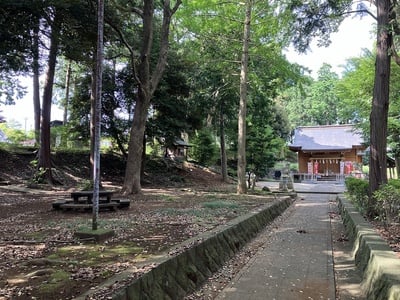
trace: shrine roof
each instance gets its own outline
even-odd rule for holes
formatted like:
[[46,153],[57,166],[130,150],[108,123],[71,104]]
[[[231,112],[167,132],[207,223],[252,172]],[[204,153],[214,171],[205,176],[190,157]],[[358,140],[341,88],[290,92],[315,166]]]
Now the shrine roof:
[[293,143],[288,146],[293,151],[320,151],[327,150],[332,151],[349,150],[355,148],[363,148],[364,140],[360,131],[356,129],[354,125],[327,125],[325,126],[301,126],[296,128],[294,134]]

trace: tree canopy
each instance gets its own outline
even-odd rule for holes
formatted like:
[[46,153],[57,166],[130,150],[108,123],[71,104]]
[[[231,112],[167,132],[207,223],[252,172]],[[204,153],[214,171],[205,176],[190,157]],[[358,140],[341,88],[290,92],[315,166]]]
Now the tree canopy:
[[[242,3],[197,0],[193,1],[135,1],[113,0],[105,5],[104,50],[104,71],[101,116],[102,135],[113,140],[115,150],[126,156],[127,162],[124,190],[127,194],[140,192],[146,146],[167,148],[172,147],[176,139],[184,137],[189,141],[206,140],[220,150],[218,162],[225,177],[227,164],[231,161],[241,162],[236,175],[241,177],[244,170],[253,170],[262,174],[278,160],[283,159],[291,130],[300,125],[319,125],[349,123],[361,123],[366,136],[371,142],[372,191],[386,181],[385,174],[376,168],[385,160],[387,140],[395,153],[399,152],[397,139],[398,127],[395,111],[397,106],[397,73],[390,68],[390,57],[397,63],[398,3],[389,0],[377,2],[377,15],[372,14],[363,3],[356,4],[349,0],[275,1],[258,1],[248,0]],[[42,107],[38,106],[42,121],[40,146],[45,168],[51,170],[49,138],[51,105],[54,100],[66,108],[68,133],[66,137],[90,143],[94,91],[96,40],[96,1],[1,1],[0,7],[0,104],[13,104],[24,93],[14,75],[27,74],[34,76],[35,90],[40,92],[38,75],[47,75],[42,85]],[[350,59],[343,79],[333,72],[331,66],[324,64],[315,79],[304,74],[300,66],[289,62],[282,51],[292,44],[299,52],[307,52],[311,41],[316,39],[321,46],[329,45],[331,33],[336,32],[342,20],[353,13],[374,15],[383,30],[378,31],[376,53],[366,52],[363,57]],[[389,111],[389,97],[394,109]]]

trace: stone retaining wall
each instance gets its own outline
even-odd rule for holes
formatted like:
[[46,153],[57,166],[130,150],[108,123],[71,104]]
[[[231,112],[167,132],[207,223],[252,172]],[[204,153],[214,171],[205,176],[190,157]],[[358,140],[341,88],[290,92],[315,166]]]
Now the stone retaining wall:
[[[187,241],[180,245],[177,249],[188,249],[175,256],[165,255],[159,258],[154,263],[158,265],[150,271],[116,292],[111,299],[118,300],[133,299],[137,300],[148,299],[160,299],[171,300],[181,299],[186,295],[198,288],[229,259],[260,231],[292,204],[295,194],[282,197],[272,202],[257,210],[235,219],[212,230]],[[117,280],[114,278],[104,284],[110,286]],[[90,294],[86,294],[76,299],[88,299]]]
[[362,271],[363,277],[362,287],[368,299],[379,300],[396,300],[400,299],[400,260],[387,244],[373,228],[360,214],[354,206],[349,201],[342,197],[339,197],[339,209],[348,235],[353,244],[353,256],[357,267]]

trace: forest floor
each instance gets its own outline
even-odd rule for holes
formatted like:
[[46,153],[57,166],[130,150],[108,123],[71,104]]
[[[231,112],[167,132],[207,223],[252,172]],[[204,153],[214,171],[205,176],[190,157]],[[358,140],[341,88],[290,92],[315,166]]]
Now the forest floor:
[[[53,187],[29,183],[35,170],[29,163],[35,159],[35,154],[31,152],[11,152],[0,149],[0,300],[17,299],[71,299],[96,286],[108,278],[125,270],[137,267],[137,277],[147,271],[153,265],[146,265],[146,261],[156,254],[178,251],[177,245],[186,240],[263,205],[272,199],[260,190],[244,195],[236,195],[234,183],[228,184],[221,182],[220,175],[208,169],[189,164],[178,164],[163,160],[149,161],[144,176],[143,193],[133,197],[129,208],[112,211],[101,211],[99,215],[99,227],[114,230],[115,235],[103,242],[98,243],[78,241],[73,234],[78,229],[91,226],[92,218],[91,212],[53,210],[52,203],[57,200],[70,198],[70,192],[80,189],[87,181],[89,172],[87,153],[55,153],[53,157],[54,175],[61,184]],[[113,155],[103,155],[101,164],[103,189],[116,191],[114,196],[118,199],[125,169],[123,160]],[[396,252],[400,251],[400,233],[399,226],[384,227],[374,222],[376,228]],[[235,269],[228,272],[236,272],[240,267],[241,263],[236,263]],[[246,253],[241,259],[246,261],[250,254]]]
[[[153,266],[144,263],[152,256],[170,251],[179,251],[175,246],[188,239],[213,228],[266,203],[269,198],[261,191],[246,195],[236,195],[234,184],[222,183],[219,175],[207,169],[190,164],[178,164],[168,161],[148,162],[142,194],[133,197],[129,208],[112,211],[100,211],[99,216],[99,227],[114,230],[115,235],[103,242],[98,243],[78,241],[73,232],[83,227],[91,228],[92,212],[53,210],[52,203],[57,200],[70,198],[70,192],[79,189],[88,179],[87,155],[74,153],[55,154],[53,160],[55,167],[54,175],[61,184],[53,187],[29,183],[34,171],[29,162],[35,159],[35,154],[28,152],[17,153],[0,150],[0,300],[11,299],[71,299],[83,293],[123,270],[137,266],[137,276],[143,273]],[[101,163],[102,171],[102,188],[115,191],[115,198],[121,198],[119,194],[124,173],[123,162],[114,156],[106,155]]]

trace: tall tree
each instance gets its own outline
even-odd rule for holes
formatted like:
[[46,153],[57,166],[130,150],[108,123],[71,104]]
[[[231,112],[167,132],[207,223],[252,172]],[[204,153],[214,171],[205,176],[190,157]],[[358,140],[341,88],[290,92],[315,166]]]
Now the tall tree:
[[[245,163],[239,156],[238,146],[239,138],[239,126],[238,122],[240,94],[240,75],[238,71],[241,67],[243,48],[244,19],[247,5],[243,1],[239,6],[233,2],[207,1],[188,1],[180,12],[179,24],[183,24],[186,30],[178,37],[178,41],[191,49],[189,57],[203,67],[204,75],[199,77],[205,87],[201,90],[201,94],[208,97],[203,107],[213,103],[213,107],[209,107],[209,116],[213,117],[213,123],[216,132],[220,127],[215,120],[224,120],[223,127],[227,140],[229,160],[235,161],[237,169],[239,160],[244,167],[243,174],[238,173],[244,180],[239,189],[247,190],[245,177],[248,169],[247,160],[248,145],[246,141],[248,137],[247,131],[244,135]],[[252,38],[248,41],[249,45],[248,53],[249,59],[248,77],[245,83],[246,94],[246,101],[259,101],[265,105],[267,110],[272,105],[273,91],[297,80],[294,75],[294,69],[282,55],[282,47],[288,43],[287,35],[282,34],[288,26],[288,20],[286,12],[282,11],[279,3],[273,2],[252,1],[254,15],[250,29]],[[225,109],[224,118],[218,117],[218,110],[221,106]],[[241,112],[246,112],[245,125],[248,121],[248,107]],[[264,96],[257,97],[262,94],[261,90],[265,92]],[[231,111],[235,111],[235,115],[231,115]],[[271,134],[264,137],[271,138]],[[220,142],[222,148],[225,143]]]
[[43,179],[49,183],[55,183],[51,170],[52,168],[50,150],[51,150],[50,139],[50,122],[53,93],[53,87],[54,83],[57,58],[62,48],[66,53],[68,48],[74,48],[77,44],[67,39],[72,36],[79,36],[79,32],[77,24],[83,25],[81,22],[85,21],[90,24],[89,17],[92,13],[85,3],[77,0],[73,3],[67,3],[55,1],[54,3],[45,3],[47,13],[44,18],[50,29],[49,45],[49,49],[47,57],[47,67],[43,91],[41,115],[41,128],[39,156],[38,167],[43,170]]
[[323,64],[319,70],[317,80],[312,83],[308,90],[309,96],[305,99],[309,101],[310,105],[309,117],[311,118],[313,125],[330,125],[340,123],[338,115],[338,110],[341,105],[339,97],[336,94],[336,87],[338,80],[338,75],[331,70],[331,66],[328,64]]
[[240,99],[238,121],[238,152],[237,175],[238,176],[237,191],[238,194],[244,194],[247,192],[246,175],[246,124],[247,102],[248,68],[249,56],[249,52],[251,21],[253,5],[253,0],[246,0],[246,9],[244,23],[243,43],[241,64],[240,81]]
[[[376,55],[368,50],[361,57],[349,59],[347,65],[347,70],[338,85],[338,93],[345,101],[342,107],[343,111],[341,113],[349,120],[355,120],[363,130],[366,141],[369,145],[370,123],[369,117],[371,113],[371,102],[374,85],[374,73],[375,59]],[[387,142],[389,151],[387,155],[395,158],[397,168],[399,168],[400,154],[399,127],[399,91],[400,87],[399,84],[400,68],[396,67],[396,63],[392,61],[391,71],[389,100],[390,102],[388,114],[388,131]]]
[[72,62],[70,61],[68,61],[65,79],[65,96],[63,114],[63,123],[64,125],[67,124],[68,112],[68,107],[70,99],[71,90],[71,86],[72,68]]
[[382,185],[387,183],[387,157],[386,153],[387,145],[387,132],[389,101],[390,60],[390,51],[392,47],[392,41],[393,37],[390,28],[390,18],[389,16],[395,1],[386,0],[376,1],[377,11],[377,48],[374,85],[370,118],[370,158],[369,181],[370,197],[369,214],[373,214],[372,194]]
[[168,60],[169,62],[164,75],[157,90],[154,95],[151,106],[151,113],[148,119],[146,129],[146,136],[149,142],[156,141],[165,148],[171,148],[178,139],[191,131],[194,124],[190,121],[194,119],[192,108],[188,99],[190,90],[189,79],[191,73],[195,70],[193,65],[187,63],[184,56],[176,53],[171,49]]
[[[121,24],[119,28],[114,22],[112,25],[119,35],[130,54],[132,73],[137,84],[137,97],[135,107],[128,148],[128,153],[123,190],[124,194],[133,194],[141,192],[141,176],[142,156],[144,148],[143,143],[146,121],[149,107],[153,96],[163,74],[167,61],[167,57],[169,46],[169,36],[172,17],[181,4],[181,0],[176,0],[173,5],[170,0],[163,1],[161,5],[162,17],[159,35],[159,49],[157,61],[154,67],[152,59],[155,57],[152,55],[155,32],[154,24],[157,24],[156,16],[156,3],[152,0],[142,1],[142,7],[132,7],[128,9],[129,12],[133,11],[141,20],[141,40],[140,44],[139,57],[137,57],[137,50],[133,46],[135,42],[128,39],[122,29],[125,24]],[[121,13],[126,13],[125,9],[119,6]]]
[[34,123],[35,139],[37,145],[40,141],[40,113],[41,109],[40,100],[40,58],[40,32],[39,27],[40,25],[38,19],[36,24],[34,24],[33,32],[32,55],[32,71],[33,75],[32,77],[33,83],[32,81],[33,87],[33,97],[34,119]]
[[48,57],[48,61],[43,92],[41,116],[41,124],[40,145],[39,152],[38,167],[43,170],[43,179],[52,184],[54,181],[52,174],[50,135],[50,125],[51,109],[55,71],[55,70],[60,41],[61,19],[60,13],[56,10],[54,10],[54,14],[48,17],[51,18],[50,47]]
[[[372,195],[381,185],[387,182],[386,164],[387,132],[389,101],[390,59],[393,52],[393,35],[398,27],[398,23],[396,17],[396,13],[399,8],[398,1],[383,0],[381,1],[370,1],[376,6],[377,34],[377,53],[376,57],[374,85],[370,118],[370,173],[369,180],[370,202],[368,214],[373,215]],[[298,32],[293,39],[298,48],[303,51],[307,49],[311,39],[317,35],[322,37],[320,41],[329,43],[327,35],[336,30],[343,18],[351,13],[368,14],[374,16],[361,1],[359,2],[355,11],[351,9],[352,1],[347,0],[341,1],[323,1],[315,0],[307,4],[297,1],[293,1],[290,7],[295,14],[294,17],[297,23]]]
[[369,117],[371,110],[371,102],[373,90],[374,75],[375,53],[366,50],[360,57],[347,59],[346,70],[337,85],[336,93],[342,100],[342,104],[339,109],[339,115],[342,120],[347,120],[348,123],[357,123],[361,125],[365,133],[366,141],[369,141]]
[[[40,112],[40,146],[38,167],[42,169],[44,178],[47,182],[52,183],[50,152],[50,121],[55,73],[57,58],[61,50],[65,53],[70,52],[71,48],[79,49],[74,42],[81,32],[87,32],[90,26],[85,26],[85,31],[80,31],[83,20],[88,24],[91,14],[88,1],[75,0],[66,2],[57,0],[39,1],[34,1],[2,1],[0,5],[1,14],[0,21],[1,26],[0,34],[3,38],[0,48],[0,60],[6,63],[2,66],[14,71],[16,67],[20,72],[33,72],[34,88],[34,100],[35,128],[38,133],[38,116]],[[42,107],[40,108],[38,80],[42,62],[48,61],[42,98]],[[82,45],[88,39],[81,39],[79,48],[82,53]],[[6,24],[13,24],[8,29]]]

